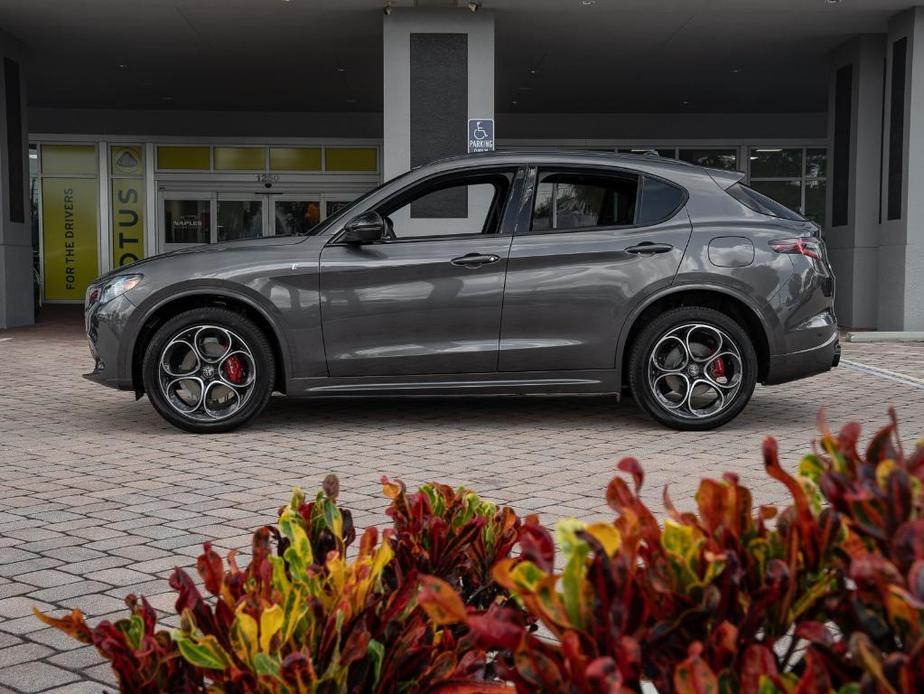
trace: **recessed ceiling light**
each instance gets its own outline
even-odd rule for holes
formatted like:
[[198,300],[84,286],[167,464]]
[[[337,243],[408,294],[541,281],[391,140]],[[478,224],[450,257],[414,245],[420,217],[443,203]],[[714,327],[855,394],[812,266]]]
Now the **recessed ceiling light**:
[[530,67],[529,72],[531,75],[536,75],[538,71],[536,68],[531,68]]
[[119,66],[120,69],[127,69],[128,65],[124,63],[120,63]]
[[596,0],[581,0],[581,5],[587,7],[592,6],[596,4]]
[[730,73],[734,74],[738,74],[742,72],[742,68],[738,67],[733,67],[735,68],[730,69]]
[[692,103],[688,100],[684,100],[680,103],[682,103],[682,105],[689,105]]
[[339,73],[344,73],[345,71],[346,70],[342,67],[337,67],[336,70]]
[[513,100],[512,99],[511,104],[514,105],[514,106],[519,104],[519,101],[517,100]]
[[470,0],[467,4],[468,9],[472,12],[477,12],[480,8],[482,3],[481,0]]
[[825,3],[828,4],[838,4],[842,1],[840,0],[825,0]]
[[346,100],[345,98],[345,103],[352,104],[353,104],[357,103],[357,99],[353,98],[347,98]]

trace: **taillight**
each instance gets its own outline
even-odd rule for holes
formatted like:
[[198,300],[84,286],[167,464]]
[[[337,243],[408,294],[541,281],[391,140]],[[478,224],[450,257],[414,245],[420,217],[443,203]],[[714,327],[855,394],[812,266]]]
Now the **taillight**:
[[822,263],[824,262],[820,243],[817,239],[809,237],[803,237],[799,238],[791,238],[774,240],[769,243],[772,250],[778,253],[795,254],[799,254],[818,261]]

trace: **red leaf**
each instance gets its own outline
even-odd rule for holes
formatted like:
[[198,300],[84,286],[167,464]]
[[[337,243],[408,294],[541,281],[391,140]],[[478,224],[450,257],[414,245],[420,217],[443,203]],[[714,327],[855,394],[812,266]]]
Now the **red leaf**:
[[644,481],[644,472],[638,460],[632,457],[626,457],[619,461],[617,465],[618,469],[631,475],[633,479],[635,488],[636,494],[640,491]]
[[544,571],[549,572],[553,570],[554,564],[554,541],[550,532],[540,525],[537,516],[531,515],[525,519],[524,525],[520,528],[519,541],[522,553],[522,558],[530,561]]
[[203,580],[206,588],[212,595],[219,596],[220,594],[224,579],[224,571],[222,561],[219,555],[212,550],[211,542],[204,543],[204,550],[197,560],[197,570],[200,576]]
[[815,651],[809,649],[805,655],[805,669],[792,694],[829,694],[832,688],[831,681],[823,660]]
[[775,657],[770,649],[761,645],[753,644],[746,649],[741,667],[740,679],[741,683],[741,691],[749,693],[760,691],[759,684],[761,676],[765,676],[771,679],[780,689],[784,690],[779,680],[779,675]]

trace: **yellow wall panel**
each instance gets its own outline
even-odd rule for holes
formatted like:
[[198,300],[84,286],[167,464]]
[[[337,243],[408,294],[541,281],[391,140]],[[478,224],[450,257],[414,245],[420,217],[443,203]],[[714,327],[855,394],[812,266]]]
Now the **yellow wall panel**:
[[83,300],[87,286],[98,276],[97,250],[98,222],[98,184],[95,178],[44,178],[42,186],[42,216],[44,267],[44,290],[46,300]]

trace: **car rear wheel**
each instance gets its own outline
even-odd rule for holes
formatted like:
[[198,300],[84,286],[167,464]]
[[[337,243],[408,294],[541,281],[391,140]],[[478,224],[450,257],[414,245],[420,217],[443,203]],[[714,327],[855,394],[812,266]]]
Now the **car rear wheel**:
[[636,402],[656,420],[672,428],[682,430],[704,430],[716,428],[730,421],[740,413],[750,399],[756,383],[758,364],[753,344],[739,324],[721,312],[706,307],[680,307],[668,311],[654,319],[639,335],[632,347],[629,363],[629,384]]
[[170,423],[184,430],[199,433],[214,433],[232,430],[250,421],[262,411],[271,396],[275,373],[273,352],[264,334],[251,320],[228,309],[208,307],[186,311],[169,320],[156,331],[147,346],[142,366],[145,390],[154,408]]

